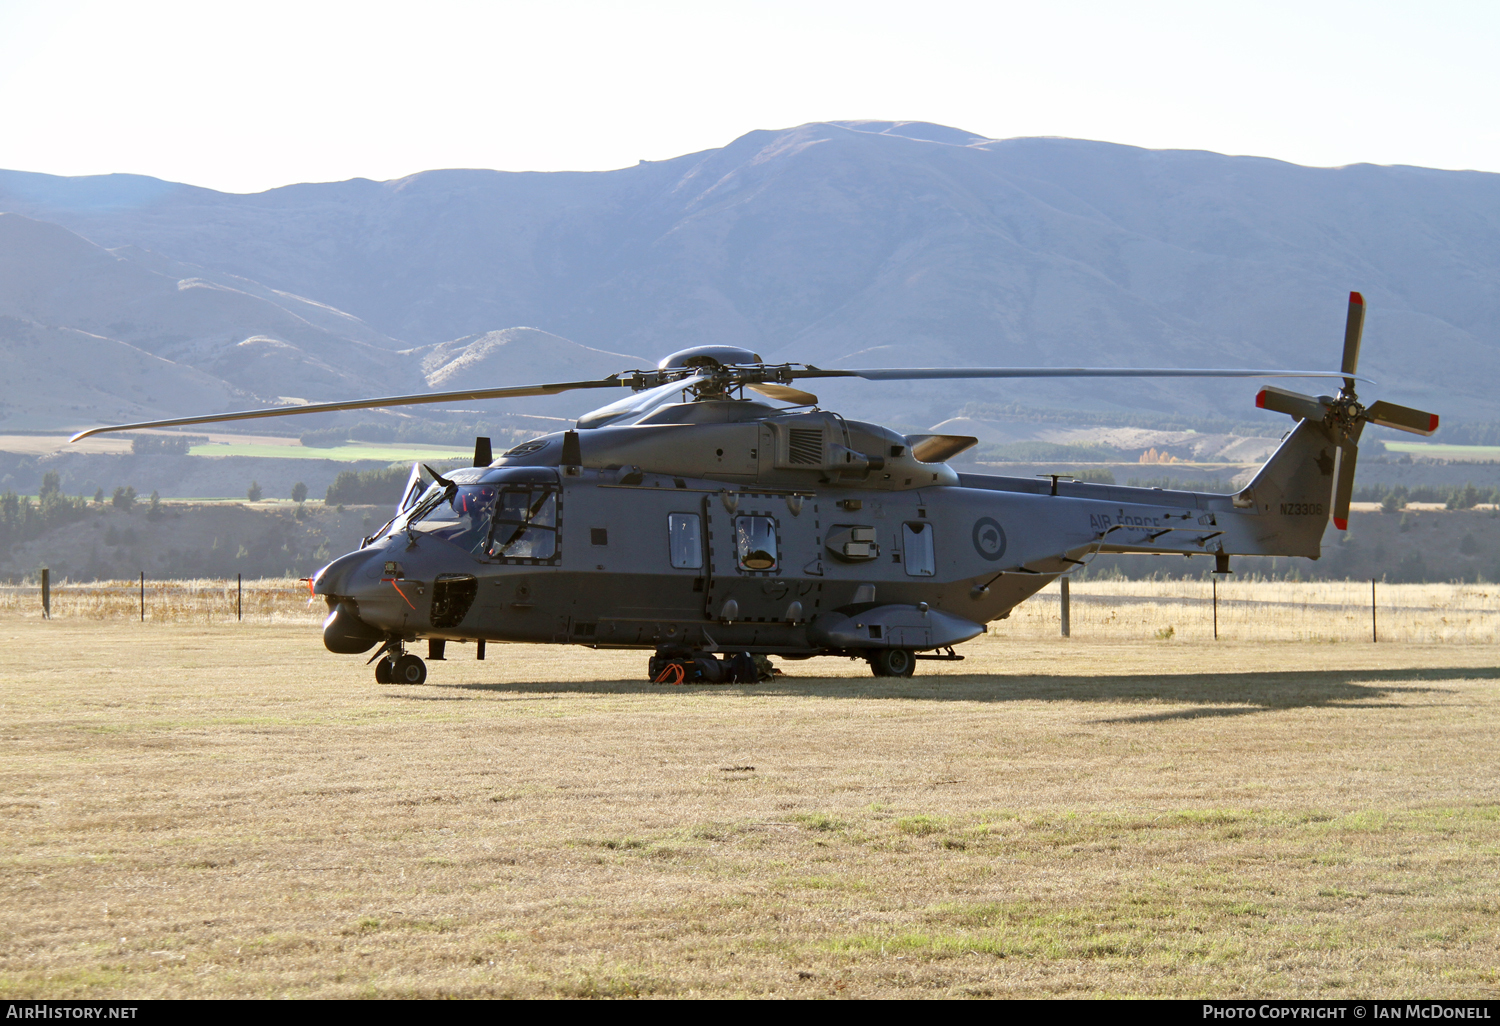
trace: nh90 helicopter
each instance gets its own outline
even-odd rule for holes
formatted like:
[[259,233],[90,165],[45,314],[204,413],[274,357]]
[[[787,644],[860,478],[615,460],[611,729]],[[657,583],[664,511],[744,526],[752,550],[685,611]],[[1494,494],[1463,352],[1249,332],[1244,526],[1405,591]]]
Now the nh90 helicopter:
[[[96,428],[75,435],[342,410],[554,394],[575,389],[630,387],[632,394],[580,418],[574,429],[535,438],[494,457],[487,439],[477,439],[473,466],[441,474],[415,465],[395,517],[360,546],[318,571],[310,589],[328,603],[323,642],[335,654],[375,653],[376,681],[420,684],[427,665],[406,647],[428,638],[428,659],[442,659],[447,642],[509,642],[538,642],[652,650],[651,680],[754,681],[756,655],[864,657],[876,676],[910,676],[917,658],[961,658],[952,651],[1052,581],[1103,553],[1210,554],[1222,573],[1236,554],[1318,557],[1327,519],[1346,529],[1359,437],[1366,422],[1430,436],[1439,417],[1381,401],[1364,407],[1354,393],[1365,302],[1352,292],[1340,371],[1036,368],[830,370],[799,364],[768,364],[746,349],[707,345],[672,354],[655,368],[602,379],[277,408]],[[959,473],[945,462],[977,442],[973,437],[936,434],[905,435],[817,408],[817,397],[792,386],[798,380],[837,377],[871,380],[1132,376],[1342,378],[1337,396],[1312,396],[1266,386],[1255,405],[1292,416],[1298,423],[1247,487],[1231,495]]]

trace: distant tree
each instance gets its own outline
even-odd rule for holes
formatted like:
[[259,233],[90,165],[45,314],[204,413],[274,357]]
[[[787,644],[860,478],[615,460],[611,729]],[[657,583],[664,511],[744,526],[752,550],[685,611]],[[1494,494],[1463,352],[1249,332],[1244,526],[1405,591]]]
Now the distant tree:
[[48,471],[44,475],[39,494],[39,499],[44,499],[48,496],[58,494],[61,492],[59,472],[53,471]]
[[1446,501],[1446,508],[1453,510],[1471,509],[1481,501],[1482,497],[1478,489],[1470,481],[1461,490],[1456,488],[1452,491]]
[[252,502],[257,502],[261,500],[263,494],[263,490],[256,480],[252,482],[247,492],[247,499]]
[[158,491],[153,490],[150,497],[150,503],[147,515],[148,519],[153,520],[160,519],[163,514],[163,510]]
[[294,502],[301,503],[306,500],[308,493],[308,487],[304,482],[299,482],[294,485],[291,493],[291,497]]
[[136,490],[131,486],[118,486],[114,491],[112,503],[115,508],[128,512],[133,508],[136,498]]
[[300,436],[300,442],[304,447],[329,448],[343,446],[348,439],[347,430],[340,428],[331,428],[329,429],[320,429],[307,432]]
[[[341,471],[325,493],[325,505],[362,504],[393,505],[400,500],[404,486],[409,476],[409,466],[395,465],[384,469],[365,471]],[[442,470],[444,466],[461,466],[465,463],[435,464],[434,469]]]
[[97,489],[93,500],[96,505],[102,505],[104,501],[104,491],[101,487]]

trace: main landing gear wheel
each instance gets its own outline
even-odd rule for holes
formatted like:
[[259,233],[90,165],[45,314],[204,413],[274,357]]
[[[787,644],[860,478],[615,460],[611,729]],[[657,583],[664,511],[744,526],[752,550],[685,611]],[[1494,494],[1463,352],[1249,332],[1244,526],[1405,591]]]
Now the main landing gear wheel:
[[869,662],[873,674],[878,677],[889,677],[908,678],[913,675],[916,661],[914,653],[910,650],[898,649],[880,650],[869,657]]
[[393,661],[389,658],[382,658],[375,665],[375,678],[378,684],[389,684],[393,682]]
[[425,681],[427,674],[426,666],[422,659],[408,652],[396,659],[392,671],[393,683],[405,685],[419,685]]

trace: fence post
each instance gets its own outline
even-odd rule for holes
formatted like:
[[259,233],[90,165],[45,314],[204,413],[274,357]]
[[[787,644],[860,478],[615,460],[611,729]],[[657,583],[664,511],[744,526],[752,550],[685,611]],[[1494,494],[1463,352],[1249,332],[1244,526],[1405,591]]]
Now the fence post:
[[1212,586],[1213,626],[1213,634],[1214,640],[1218,640],[1217,617],[1217,576],[1211,578]]
[[1060,581],[1060,628],[1062,637],[1070,637],[1070,603],[1069,580],[1068,576],[1061,576]]
[[1376,580],[1372,577],[1371,584],[1371,605],[1372,627],[1372,643],[1378,643],[1378,638],[1376,612]]
[[237,622],[242,620],[242,574],[237,573]]
[[44,614],[44,619],[50,619],[50,572],[49,568],[42,568],[40,572],[41,574],[41,598]]

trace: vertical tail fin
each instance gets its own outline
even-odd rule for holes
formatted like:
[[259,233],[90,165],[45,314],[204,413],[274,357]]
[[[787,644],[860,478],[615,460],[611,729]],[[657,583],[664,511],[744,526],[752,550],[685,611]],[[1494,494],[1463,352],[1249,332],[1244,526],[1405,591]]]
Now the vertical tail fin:
[[1247,486],[1233,497],[1235,507],[1258,516],[1264,527],[1257,539],[1267,553],[1319,557],[1322,538],[1331,513],[1339,446],[1326,426],[1319,421],[1303,420],[1297,425]]

